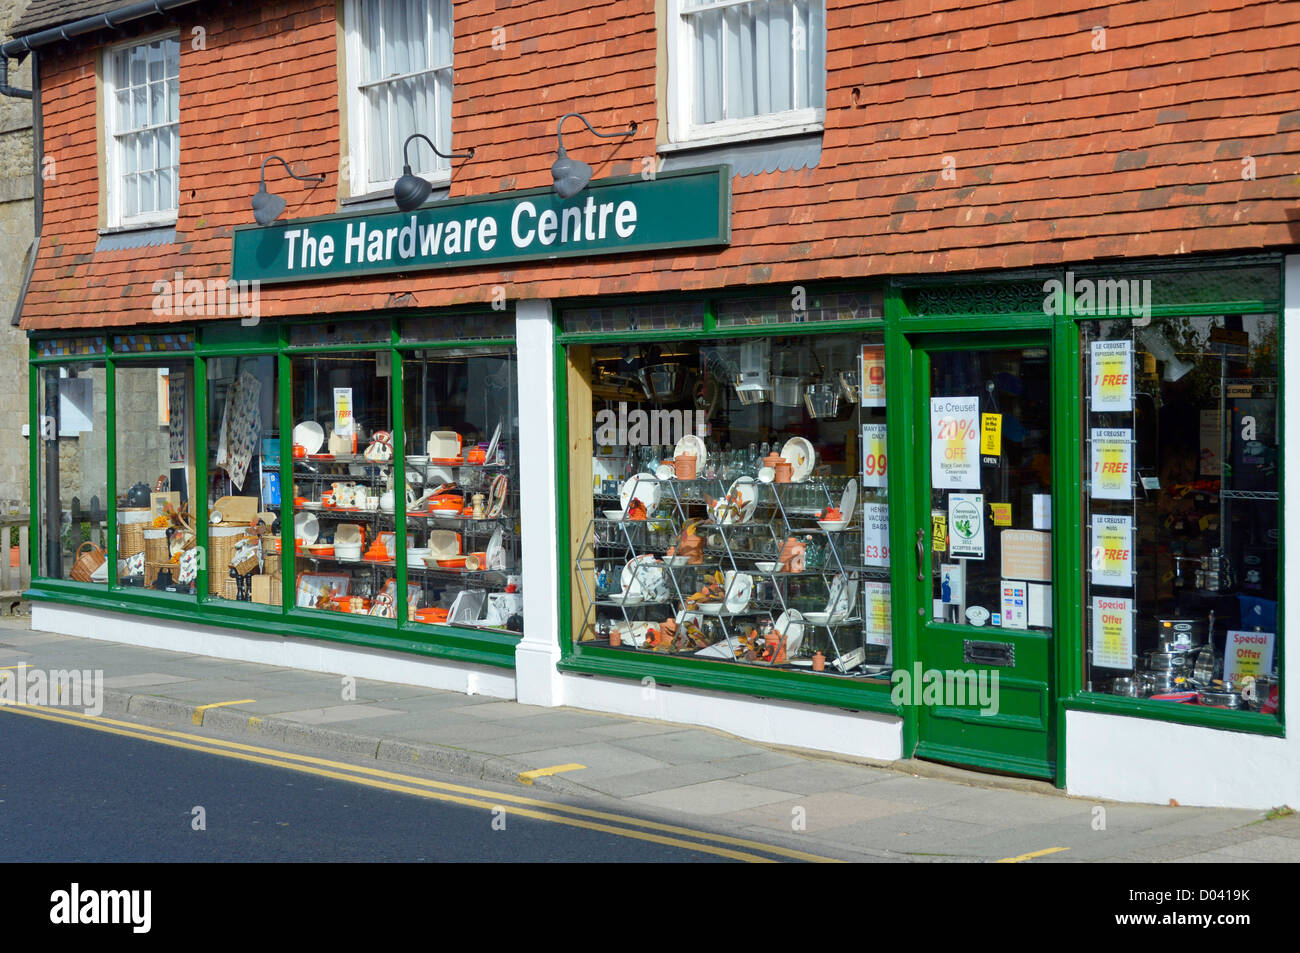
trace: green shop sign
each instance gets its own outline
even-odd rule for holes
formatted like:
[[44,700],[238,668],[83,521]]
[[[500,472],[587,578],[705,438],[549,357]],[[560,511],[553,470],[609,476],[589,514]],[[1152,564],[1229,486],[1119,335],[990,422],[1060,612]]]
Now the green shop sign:
[[613,254],[677,247],[730,244],[730,167],[723,165],[661,173],[649,181],[635,175],[598,180],[567,201],[547,189],[523,190],[500,196],[451,199],[409,212],[359,212],[290,221],[268,227],[238,226],[233,233],[232,280],[270,283],[568,257]]

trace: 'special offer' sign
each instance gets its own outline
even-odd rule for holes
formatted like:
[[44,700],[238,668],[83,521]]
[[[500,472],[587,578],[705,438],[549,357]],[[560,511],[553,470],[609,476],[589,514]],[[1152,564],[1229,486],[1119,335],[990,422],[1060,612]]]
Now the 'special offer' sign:
[[484,197],[449,199],[408,212],[380,210],[289,221],[265,227],[241,226],[234,230],[231,279],[270,282],[323,280],[350,275],[379,274],[519,261],[624,253],[666,248],[730,244],[730,168],[724,165],[660,173],[652,179],[633,176],[597,180],[567,201],[545,188]]

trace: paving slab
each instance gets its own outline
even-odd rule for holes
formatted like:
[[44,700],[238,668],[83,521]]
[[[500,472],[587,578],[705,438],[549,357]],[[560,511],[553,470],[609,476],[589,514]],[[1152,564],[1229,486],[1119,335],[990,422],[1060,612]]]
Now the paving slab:
[[528,752],[527,756],[514,759],[527,764],[527,769],[536,769],[564,764],[575,763],[585,765],[580,777],[576,772],[573,780],[584,785],[588,779],[610,777],[666,768],[668,763],[637,753],[625,750],[602,740],[585,744],[549,748]]
[[837,829],[848,824],[857,824],[904,812],[898,805],[840,791],[825,791],[749,808],[726,815],[729,819],[771,830],[818,833]]
[[878,773],[882,779],[897,775],[878,769],[846,765],[830,762],[819,762],[802,759],[791,759],[793,763],[785,766],[756,771],[745,775],[746,782],[778,790],[783,790],[798,794],[812,794],[825,791],[840,790],[861,785]]
[[283,712],[279,713],[278,717],[308,724],[329,724],[339,722],[357,721],[404,713],[394,709],[388,709],[376,706],[356,704],[350,704],[323,708],[317,708]]
[[828,829],[821,832],[821,837],[829,837],[850,845],[856,845],[903,854],[921,854],[959,858],[968,856],[960,847],[961,842],[983,833],[985,829],[978,825],[931,816],[926,810],[915,809],[893,813],[871,821]]
[[734,777],[734,773],[721,762],[700,762],[668,766],[658,769],[604,777],[588,778],[577,772],[572,777],[573,782],[600,793],[621,798],[628,798],[659,791],[672,790],[714,780],[720,780]]
[[759,746],[701,730],[691,729],[666,734],[620,739],[615,742],[619,747],[646,755],[667,763],[676,764],[769,753]]
[[727,815],[744,808],[781,801],[788,798],[788,792],[777,791],[728,780],[715,780],[628,797],[624,799],[630,804],[702,815]]
[[187,676],[173,675],[155,672],[132,675],[121,675],[105,677],[103,683],[106,688],[117,689],[123,689],[147,686],[163,685],[192,680]]

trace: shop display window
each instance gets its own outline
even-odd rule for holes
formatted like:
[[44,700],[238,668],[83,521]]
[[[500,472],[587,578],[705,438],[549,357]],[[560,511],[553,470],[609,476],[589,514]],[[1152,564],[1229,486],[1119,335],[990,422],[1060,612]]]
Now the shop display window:
[[107,458],[106,367],[102,362],[80,362],[42,367],[39,372],[38,418],[32,429],[39,441],[37,453],[39,514],[38,574],[44,577],[104,585],[108,582],[107,549],[108,505],[106,462]]
[[[884,355],[882,334],[849,334],[746,338],[741,341],[570,347],[570,466],[583,468],[571,478],[575,564],[573,636],[576,643],[849,678],[888,680],[892,655],[889,573]],[[577,493],[589,477],[590,491]]]
[[116,581],[119,585],[194,596],[200,557],[192,503],[192,490],[197,472],[193,444],[194,396],[193,361],[181,358],[119,362],[114,369],[115,415],[116,506],[118,537]]
[[1084,513],[1083,537],[1085,686],[1089,691],[1182,704],[1277,713],[1278,705],[1280,489],[1279,321],[1274,314],[1157,317],[1144,326],[1128,319],[1081,322]]
[[279,606],[283,600],[280,561],[281,454],[276,356],[213,357],[206,361],[207,401],[207,456],[208,554],[207,598]]
[[292,500],[293,531],[283,535],[295,545],[294,605],[302,609],[357,613],[385,619],[396,619],[395,562],[396,537],[393,498],[392,402],[393,368],[391,351],[368,352],[341,351],[294,357],[291,362],[292,420],[292,483],[280,491]]
[[403,358],[405,481],[406,570],[410,618],[421,624],[445,623],[522,632],[522,582],[520,558],[519,465],[517,450],[516,358],[512,348],[409,351]]

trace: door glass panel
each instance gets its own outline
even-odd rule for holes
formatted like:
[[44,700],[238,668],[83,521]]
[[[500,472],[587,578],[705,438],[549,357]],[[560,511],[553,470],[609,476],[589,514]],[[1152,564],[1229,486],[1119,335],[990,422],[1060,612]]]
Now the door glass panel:
[[1050,381],[1048,351],[1043,347],[931,352],[929,425],[931,566],[933,619],[972,627],[1051,631],[1051,551]]

